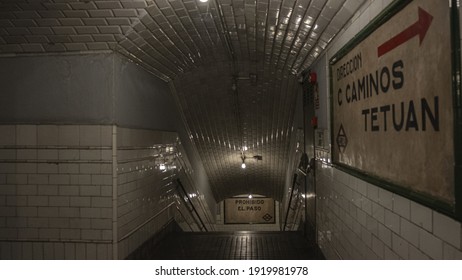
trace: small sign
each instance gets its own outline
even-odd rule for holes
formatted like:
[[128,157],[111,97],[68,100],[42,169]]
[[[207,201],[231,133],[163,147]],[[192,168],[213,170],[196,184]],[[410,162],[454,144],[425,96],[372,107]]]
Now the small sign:
[[340,128],[337,135],[337,142],[338,148],[341,154],[342,153],[345,151],[345,150],[348,143],[348,139],[345,133],[345,131],[342,124],[340,124]]
[[268,198],[232,198],[224,200],[225,210],[224,215],[226,224],[271,224],[275,223],[275,214],[274,199]]

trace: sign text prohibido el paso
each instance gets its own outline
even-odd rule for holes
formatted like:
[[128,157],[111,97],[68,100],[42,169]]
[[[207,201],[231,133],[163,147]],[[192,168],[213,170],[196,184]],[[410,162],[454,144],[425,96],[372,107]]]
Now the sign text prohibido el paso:
[[244,198],[235,198],[225,199],[225,209],[224,213],[225,217],[225,223],[230,224],[262,224],[275,223],[275,213],[274,200],[270,198],[263,198],[259,197],[249,198]]

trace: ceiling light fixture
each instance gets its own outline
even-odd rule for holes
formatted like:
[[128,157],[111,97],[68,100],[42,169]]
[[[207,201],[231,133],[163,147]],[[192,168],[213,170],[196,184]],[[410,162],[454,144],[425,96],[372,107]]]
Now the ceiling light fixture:
[[208,0],[198,0],[203,3],[209,2],[208,1]]

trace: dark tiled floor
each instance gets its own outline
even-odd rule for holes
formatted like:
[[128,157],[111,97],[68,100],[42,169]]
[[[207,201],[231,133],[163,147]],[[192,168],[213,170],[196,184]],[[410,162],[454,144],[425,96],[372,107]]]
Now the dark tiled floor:
[[160,242],[152,251],[148,259],[164,259],[168,260],[177,259],[194,259],[198,260],[231,259],[238,260],[261,259],[324,259],[316,245],[308,243],[299,232],[231,232],[229,233],[173,233]]

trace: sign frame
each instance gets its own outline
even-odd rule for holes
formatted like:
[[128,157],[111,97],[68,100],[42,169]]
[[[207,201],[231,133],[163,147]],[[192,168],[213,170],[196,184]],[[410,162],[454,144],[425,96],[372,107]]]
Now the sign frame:
[[334,99],[333,84],[334,64],[349,53],[370,35],[414,0],[395,0],[390,4],[366,26],[329,59],[330,111],[330,128],[331,144],[332,150],[331,155],[332,165],[336,168],[377,186],[427,206],[434,210],[452,217],[462,222],[462,145],[457,143],[462,143],[462,100],[460,75],[461,71],[461,54],[459,12],[457,8],[456,0],[450,0],[450,10],[450,34],[452,77],[452,83],[451,88],[453,99],[454,120],[453,123],[454,129],[453,133],[454,149],[454,205],[441,200],[428,194],[421,193],[406,187],[388,181],[375,175],[334,160],[334,149],[336,149],[336,133],[334,130]]
[[[223,200],[223,220],[224,224],[233,225],[231,224],[238,225],[254,225],[252,224],[259,225],[267,225],[276,224],[276,202],[277,201],[272,198],[268,197],[264,196],[266,197],[255,197],[252,199],[271,199],[273,204],[273,214],[272,212],[273,218],[273,222],[257,222],[251,223],[227,222],[226,215],[227,215],[226,204],[226,199]],[[238,199],[249,199],[245,197],[231,197],[230,200],[233,199],[233,200]]]

